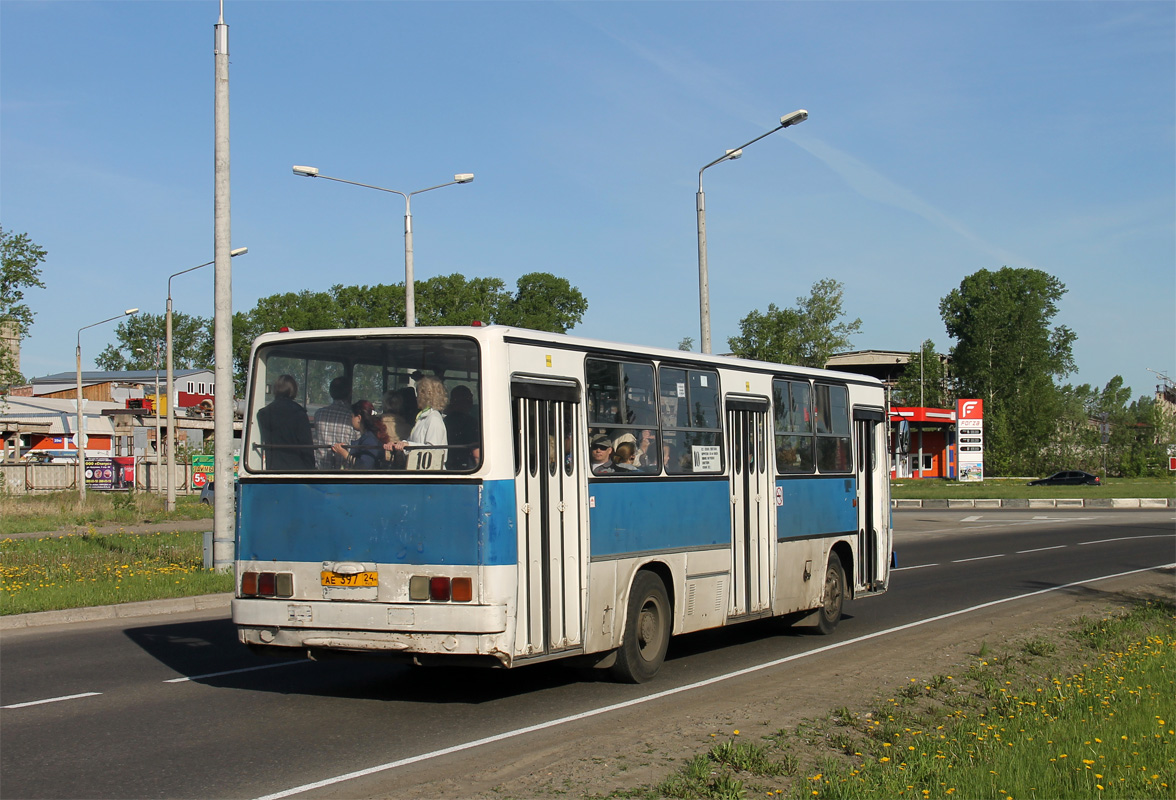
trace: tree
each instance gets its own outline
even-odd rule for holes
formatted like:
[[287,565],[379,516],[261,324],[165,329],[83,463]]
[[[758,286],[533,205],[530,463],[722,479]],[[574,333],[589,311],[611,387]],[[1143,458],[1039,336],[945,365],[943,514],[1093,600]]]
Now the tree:
[[681,339],[678,344],[678,350],[681,351],[689,352],[693,350],[694,342],[695,341],[693,337],[688,336]]
[[1072,351],[1075,334],[1065,326],[1050,327],[1066,287],[1059,280],[1039,270],[1004,267],[998,271],[981,270],[965,278],[960,285],[941,300],[940,311],[950,336],[957,341],[950,351],[959,397],[977,397],[985,400],[986,471],[994,475],[1039,472],[1041,453],[1054,435],[1061,406],[1059,391],[1053,380],[1074,370]]
[[895,384],[892,396],[894,405],[915,406],[922,406],[934,408],[948,408],[953,401],[947,385],[947,377],[942,358],[937,353],[933,341],[929,339],[923,342],[920,351],[911,352],[909,361]]
[[832,279],[823,279],[813,284],[808,297],[797,297],[797,307],[781,309],[770,303],[765,314],[753,309],[740,323],[740,336],[728,338],[728,344],[734,354],[745,358],[823,368],[832,354],[851,347],[851,337],[861,332],[861,319],[843,323],[844,284]]
[[[166,315],[141,313],[121,320],[115,328],[116,344],[109,345],[94,359],[98,367],[107,370],[148,370],[156,367],[156,343],[159,343],[159,361],[161,368],[166,366]],[[173,310],[172,338],[173,346],[173,364],[176,369],[212,367],[214,348],[212,320]]]
[[[469,278],[456,273],[415,282],[415,309],[417,324],[421,326],[465,326],[477,321],[563,333],[579,323],[587,309],[587,302],[582,293],[565,279],[546,273],[529,273],[518,278],[516,293],[510,293],[500,278]],[[327,292],[287,293],[261,298],[250,312],[234,314],[233,346],[235,383],[238,393],[243,393],[249,353],[254,339],[263,333],[286,327],[297,330],[314,330],[373,327],[398,327],[404,325],[405,292],[403,284],[371,286],[334,286]]]
[[589,305],[581,292],[566,279],[548,273],[536,272],[523,275],[516,281],[516,293],[505,302],[493,320],[497,323],[557,333],[565,333],[580,322]]
[[[24,301],[24,290],[32,288],[46,288],[40,278],[41,272],[40,265],[46,258],[48,252],[31,241],[25,233],[13,234],[0,227],[0,310],[0,331],[7,336],[13,333],[18,341],[28,336],[33,321],[34,313]],[[0,386],[6,387],[15,383],[24,383],[24,378],[16,368],[15,353],[9,351],[7,347],[0,346]]]

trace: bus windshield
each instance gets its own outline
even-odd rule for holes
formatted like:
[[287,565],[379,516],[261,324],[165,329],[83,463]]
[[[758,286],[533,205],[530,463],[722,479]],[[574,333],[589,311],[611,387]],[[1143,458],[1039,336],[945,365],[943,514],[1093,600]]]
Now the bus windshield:
[[473,472],[481,462],[481,391],[479,351],[475,340],[455,337],[374,336],[288,341],[259,347],[255,358],[244,441],[244,466],[248,472],[436,471]]

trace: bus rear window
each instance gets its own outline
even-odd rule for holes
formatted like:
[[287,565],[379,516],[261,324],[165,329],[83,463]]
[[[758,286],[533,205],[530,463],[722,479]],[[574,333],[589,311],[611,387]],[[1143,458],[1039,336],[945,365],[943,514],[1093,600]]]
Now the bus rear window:
[[470,339],[429,337],[372,337],[288,341],[259,347],[253,367],[250,400],[245,433],[245,466],[249,472],[441,471],[472,472],[481,464],[481,389],[478,345]]

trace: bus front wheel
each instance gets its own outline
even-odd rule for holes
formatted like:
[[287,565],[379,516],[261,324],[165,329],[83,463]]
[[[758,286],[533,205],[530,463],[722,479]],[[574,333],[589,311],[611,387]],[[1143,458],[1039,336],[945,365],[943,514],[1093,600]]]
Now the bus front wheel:
[[610,672],[616,680],[631,683],[643,683],[652,679],[662,664],[668,647],[672,622],[667,592],[661,579],[654,572],[642,571],[637,574],[631,588],[622,643]]
[[827,635],[833,632],[841,619],[846,591],[846,582],[844,570],[839,555],[831,552],[827,568],[822,606],[818,611],[817,618],[817,629],[820,634]]

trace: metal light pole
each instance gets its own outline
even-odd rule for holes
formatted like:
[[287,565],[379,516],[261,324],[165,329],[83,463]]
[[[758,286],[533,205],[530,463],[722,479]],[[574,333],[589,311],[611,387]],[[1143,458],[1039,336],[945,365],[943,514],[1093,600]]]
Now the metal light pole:
[[85,479],[85,424],[83,410],[81,367],[81,351],[80,336],[82,331],[138,312],[138,308],[125,310],[122,314],[83,327],[78,330],[76,352],[76,385],[77,423],[75,433],[75,446],[78,456],[77,479],[79,491],[79,505],[84,504],[86,492]]
[[[175,452],[175,422],[173,402],[176,395],[174,388],[172,320],[173,306],[171,284],[172,279],[180,275],[214,264],[213,260],[173,274],[169,276],[166,306],[165,338],[166,342],[166,385],[167,393],[166,408],[167,430],[168,431],[166,449],[167,457],[167,495],[166,508],[169,512],[175,510],[176,495]],[[231,250],[230,256],[235,257],[249,252],[247,246]]]
[[740,158],[743,149],[773,133],[804,121],[808,118],[808,111],[801,109],[780,118],[780,125],[733,150],[727,150],[725,155],[703,166],[699,171],[699,186],[696,199],[699,274],[700,312],[700,329],[703,353],[708,354],[712,352],[709,298],[709,291],[705,223],[705,198],[703,190],[703,172],[708,168],[724,161]]
[[415,327],[415,302],[413,264],[412,224],[410,203],[413,195],[452,185],[469,183],[474,180],[474,173],[455,174],[452,181],[423,189],[407,193],[392,189],[322,175],[316,167],[295,165],[292,172],[296,175],[307,177],[317,177],[400,195],[405,199],[406,206],[405,217],[405,298],[406,310],[405,315],[406,327]]

